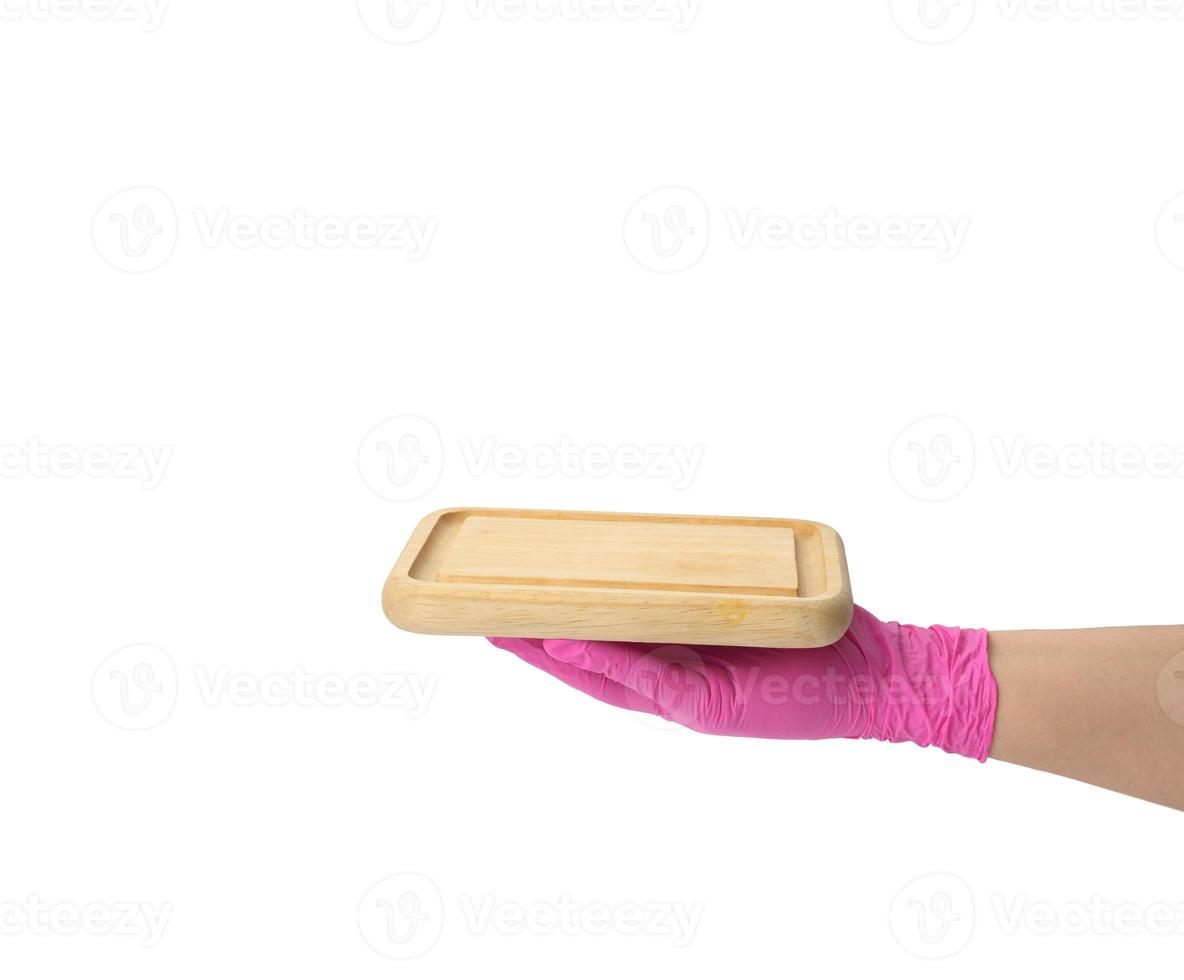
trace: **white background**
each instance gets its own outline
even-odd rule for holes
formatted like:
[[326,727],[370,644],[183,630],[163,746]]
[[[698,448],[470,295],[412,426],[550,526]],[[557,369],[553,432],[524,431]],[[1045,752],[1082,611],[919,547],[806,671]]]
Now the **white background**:
[[[1000,629],[1180,621],[1181,467],[1179,304],[1184,268],[1184,134],[1179,125],[1184,23],[1167,4],[1044,6],[1037,2],[892,3],[690,5],[569,0],[564,6],[461,3],[396,9],[408,26],[383,28],[383,3],[175,1],[163,9],[4,0],[0,34],[4,355],[0,398],[4,798],[0,813],[0,970],[19,977],[304,976],[627,975],[996,976],[1002,971],[1148,974],[1180,962],[1184,896],[1179,813],[1053,777],[896,744],[751,742],[668,730],[585,698],[477,639],[413,637],[383,620],[378,590],[413,524],[432,508],[477,504],[805,517],[833,524],[846,541],[857,600],[882,618]],[[102,926],[103,913],[167,914],[157,937]],[[697,917],[690,937],[628,916],[657,910]],[[1137,919],[1130,936],[1076,913],[1089,902]],[[807,239],[827,210],[859,243]],[[398,683],[400,703],[371,704],[357,685]],[[923,232],[936,221],[967,229],[956,250]],[[379,902],[391,902],[402,943],[384,938]],[[699,460],[692,473],[658,464],[660,452]],[[1169,903],[1177,935],[1158,929],[1154,903]],[[578,907],[573,928],[553,927],[564,903]],[[312,703],[293,692],[300,676],[316,681]],[[354,696],[334,704],[333,682],[354,683]],[[156,479],[134,467],[165,459]]]

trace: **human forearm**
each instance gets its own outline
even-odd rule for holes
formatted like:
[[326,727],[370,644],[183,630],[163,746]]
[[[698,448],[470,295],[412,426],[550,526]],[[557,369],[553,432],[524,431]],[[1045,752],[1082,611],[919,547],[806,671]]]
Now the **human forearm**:
[[989,633],[989,661],[998,685],[998,707],[990,757],[1062,775],[1184,810],[1184,659],[1179,660],[1180,677],[1169,665],[1184,649],[1184,626],[1062,630],[1028,630]]

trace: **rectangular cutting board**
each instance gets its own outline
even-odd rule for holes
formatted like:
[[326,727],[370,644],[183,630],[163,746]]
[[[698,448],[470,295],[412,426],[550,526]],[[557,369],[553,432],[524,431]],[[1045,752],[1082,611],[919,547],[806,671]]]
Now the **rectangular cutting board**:
[[384,612],[394,625],[416,633],[615,640],[661,643],[814,648],[835,642],[847,629],[854,609],[843,547],[837,532],[825,525],[802,520],[471,508],[435,511],[418,523],[382,591]]
[[851,621],[851,591],[842,539],[826,524],[759,517],[697,517],[649,514],[602,514],[590,511],[454,508],[427,515],[412,534],[382,590],[382,607],[393,624],[411,632],[510,637],[629,640],[653,643],[747,646],[826,646],[841,637]]

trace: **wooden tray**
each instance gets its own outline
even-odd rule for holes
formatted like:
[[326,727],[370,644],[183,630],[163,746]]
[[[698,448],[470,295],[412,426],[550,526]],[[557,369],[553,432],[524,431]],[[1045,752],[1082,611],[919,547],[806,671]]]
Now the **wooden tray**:
[[841,538],[827,525],[798,520],[524,510],[456,508],[437,511],[419,522],[382,591],[384,611],[394,625],[417,633],[620,640],[667,643],[814,648],[832,643],[844,633],[852,616],[852,597]]

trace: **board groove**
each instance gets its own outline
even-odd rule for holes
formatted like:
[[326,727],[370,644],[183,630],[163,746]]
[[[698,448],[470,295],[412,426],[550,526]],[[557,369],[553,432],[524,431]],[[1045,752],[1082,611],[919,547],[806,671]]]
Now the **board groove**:
[[467,508],[454,508],[433,513],[420,522],[387,581],[382,601],[392,623],[414,632],[766,646],[821,646],[838,639],[850,621],[852,602],[842,542],[829,526],[798,520]]

